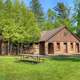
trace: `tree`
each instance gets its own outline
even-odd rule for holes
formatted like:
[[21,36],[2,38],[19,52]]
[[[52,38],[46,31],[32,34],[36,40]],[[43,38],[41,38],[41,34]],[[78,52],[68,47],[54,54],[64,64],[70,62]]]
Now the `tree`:
[[4,9],[3,8],[3,0],[0,0],[0,10]]
[[56,13],[55,22],[54,23],[55,27],[62,26],[60,25],[65,25],[67,27],[72,31],[74,30],[73,27],[74,29],[72,22],[72,18],[70,17],[71,13],[70,15],[70,10],[64,3],[60,2],[58,2],[56,7],[54,9]]
[[55,6],[55,10],[58,16],[62,18],[62,19],[69,18],[69,12],[70,12],[68,8],[67,9],[67,5],[66,7],[65,4],[61,2],[58,2],[56,8]]
[[[47,19],[45,26],[46,24],[45,28],[48,29],[53,29],[61,26],[64,25],[70,29],[72,32],[74,29],[73,30],[72,19],[69,18],[70,15],[69,10],[66,6],[66,5],[63,4],[65,3],[59,3],[61,2],[57,3],[57,6],[52,10],[53,9],[49,9],[47,14],[48,16],[48,21]],[[46,26],[47,26],[47,27],[46,28]]]
[[[3,19],[5,10],[4,9],[4,5],[3,0],[0,0],[0,20],[2,20]],[[0,34],[2,34],[2,29],[3,27],[1,23],[0,28]]]
[[11,0],[5,0],[7,1],[3,4],[5,5],[4,8],[5,11],[1,14],[4,14],[0,17],[2,17],[2,21],[1,19],[0,24],[2,27],[2,33],[5,40],[11,40],[13,42],[21,43],[26,42],[30,43],[31,42],[38,41],[40,33],[39,31],[40,31],[37,22],[36,24],[36,20],[33,13],[31,12],[33,11],[28,10],[26,6],[23,2],[21,4],[19,0],[15,0],[15,2],[14,2]]
[[76,15],[75,19],[77,24],[76,29],[77,35],[80,36],[80,1],[78,0],[77,1],[76,3],[75,1],[75,10],[76,8],[75,12],[76,10],[75,17]]
[[35,16],[35,18],[36,18],[38,23],[40,27],[43,26],[44,19],[44,15],[41,4],[40,4],[39,0],[32,0],[31,3],[31,8]]
[[48,14],[47,12],[48,17],[48,21],[53,22],[54,22],[56,15],[56,14],[52,9],[48,9]]
[[52,9],[48,9],[47,15],[47,19],[45,21],[44,25],[44,29],[42,30],[50,30],[55,28],[54,23],[56,14],[55,13]]
[[9,47],[10,43],[13,43],[17,45],[17,47],[19,43],[24,44],[22,43],[27,43],[27,44],[31,43],[36,42],[39,40],[40,32],[40,30],[37,23],[34,15],[32,11],[28,9],[24,3],[22,2],[21,4],[20,0],[16,0],[14,1],[10,0],[6,0],[4,3],[2,0],[2,3],[0,2],[3,6],[0,5],[0,9],[1,9],[0,12],[0,20],[1,18],[0,25],[0,31],[5,41],[8,41],[8,49],[9,51]]

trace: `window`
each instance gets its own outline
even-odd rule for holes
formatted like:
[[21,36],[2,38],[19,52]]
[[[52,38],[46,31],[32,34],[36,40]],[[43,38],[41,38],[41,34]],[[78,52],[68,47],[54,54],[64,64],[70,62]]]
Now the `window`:
[[60,48],[60,43],[57,43],[57,49],[59,52]]
[[71,45],[71,50],[73,50],[73,43],[69,44]]

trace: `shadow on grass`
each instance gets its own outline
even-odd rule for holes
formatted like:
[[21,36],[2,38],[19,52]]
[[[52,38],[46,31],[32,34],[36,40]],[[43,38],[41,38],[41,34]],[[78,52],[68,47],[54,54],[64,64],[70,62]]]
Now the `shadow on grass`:
[[38,64],[39,62],[31,60],[17,60],[16,63],[25,63],[34,64]]
[[67,56],[63,55],[59,55],[57,56],[53,56],[49,57],[50,60],[54,60],[61,61],[67,61],[78,62],[79,61],[80,63],[80,55],[75,55]]

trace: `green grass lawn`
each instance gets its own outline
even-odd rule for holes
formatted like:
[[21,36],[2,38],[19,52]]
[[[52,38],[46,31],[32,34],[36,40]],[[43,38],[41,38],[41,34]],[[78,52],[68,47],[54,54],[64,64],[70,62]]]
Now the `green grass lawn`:
[[73,58],[75,57],[69,58],[61,58],[63,57],[55,58],[50,58],[45,60],[44,62],[36,64],[35,63],[31,63],[26,61],[27,62],[22,62],[18,61],[15,57],[0,57],[0,80],[80,80],[80,61],[79,57],[77,58],[78,57]]

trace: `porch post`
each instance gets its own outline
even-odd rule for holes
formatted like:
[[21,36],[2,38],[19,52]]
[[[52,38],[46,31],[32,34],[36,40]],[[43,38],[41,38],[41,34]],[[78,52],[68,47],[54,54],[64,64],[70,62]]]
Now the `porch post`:
[[54,55],[56,52],[56,42],[53,42],[54,46]]
[[48,42],[45,42],[45,55],[48,55]]
[[69,55],[70,51],[70,42],[67,42],[67,52]]
[[74,41],[73,43],[74,55],[76,52],[76,43]]
[[1,55],[3,55],[5,54],[4,43],[4,42],[2,42],[1,50],[2,48],[1,52],[2,50]]
[[54,49],[55,45],[54,47],[54,41],[53,44],[53,56],[54,54]]

